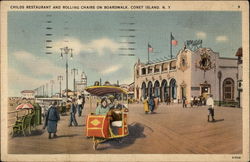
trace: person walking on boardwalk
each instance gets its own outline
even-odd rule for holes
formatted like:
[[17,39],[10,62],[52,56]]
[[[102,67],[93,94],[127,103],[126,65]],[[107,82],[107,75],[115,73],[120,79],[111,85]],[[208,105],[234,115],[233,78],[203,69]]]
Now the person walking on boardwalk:
[[182,99],[182,106],[183,108],[187,107],[186,104],[186,98],[185,95]]
[[209,95],[211,96],[207,99],[206,104],[209,106],[208,111],[209,111],[208,118],[208,123],[210,120],[210,115],[212,117],[212,121],[215,121],[214,116],[214,101],[212,97],[212,95]]
[[75,117],[76,112],[76,108],[75,99],[73,98],[71,103],[70,112],[70,116],[69,127],[73,125],[72,124],[73,122],[74,126],[78,126],[78,124]]
[[49,134],[49,137],[47,138],[51,139],[52,138],[51,135],[53,132],[53,137],[55,138],[58,136],[56,135],[57,129],[57,123],[60,119],[59,113],[57,109],[56,108],[57,103],[55,101],[50,107],[48,110],[47,114],[46,115],[43,129],[45,129],[47,126],[47,130]]
[[149,110],[148,97],[144,99],[143,102],[143,103],[145,114],[148,114]]
[[154,113],[155,104],[154,103],[154,97],[152,96],[150,96],[149,101],[149,108],[152,114],[153,113]]
[[155,107],[154,105],[154,111],[156,111],[158,107],[159,103],[159,98],[158,97],[154,97],[154,103]]
[[77,102],[77,106],[78,116],[80,117],[82,115],[83,105],[83,99],[81,95],[79,95],[78,98]]

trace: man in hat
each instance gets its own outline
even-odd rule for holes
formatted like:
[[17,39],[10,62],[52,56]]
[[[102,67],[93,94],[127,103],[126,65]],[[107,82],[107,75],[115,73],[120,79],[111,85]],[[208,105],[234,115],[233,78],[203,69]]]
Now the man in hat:
[[57,109],[56,108],[57,103],[55,101],[50,108],[49,108],[45,118],[44,126],[43,128],[44,130],[47,126],[47,130],[49,134],[49,137],[47,138],[51,139],[52,138],[51,135],[53,132],[54,136],[52,137],[56,138],[58,136],[56,135],[57,129],[57,123],[60,119],[60,117]]
[[76,112],[76,108],[75,99],[73,98],[71,102],[70,113],[70,119],[68,127],[69,125],[69,127],[73,125],[72,124],[73,122],[74,126],[78,126],[78,124],[75,117]]

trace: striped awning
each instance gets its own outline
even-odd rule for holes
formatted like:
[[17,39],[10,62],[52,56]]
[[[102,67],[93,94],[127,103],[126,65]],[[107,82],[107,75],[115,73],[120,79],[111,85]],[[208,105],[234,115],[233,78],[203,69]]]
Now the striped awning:
[[16,108],[16,110],[23,109],[33,109],[34,108],[32,104],[26,103],[25,103],[18,105]]
[[103,96],[107,94],[117,93],[121,93],[126,94],[128,93],[126,90],[119,87],[113,86],[89,86],[91,87],[87,87],[85,90],[92,95],[101,96]]

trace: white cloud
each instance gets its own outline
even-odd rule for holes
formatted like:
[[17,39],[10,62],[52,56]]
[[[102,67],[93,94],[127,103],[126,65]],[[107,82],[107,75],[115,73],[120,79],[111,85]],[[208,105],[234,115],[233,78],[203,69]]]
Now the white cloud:
[[54,76],[58,74],[64,73],[64,68],[62,68],[57,66],[52,62],[50,60],[38,57],[28,52],[24,51],[19,51],[14,53],[15,58],[19,61],[18,62],[22,64],[22,66],[29,70],[30,74],[31,74],[35,77],[45,75],[49,75]]
[[204,39],[206,38],[207,34],[204,32],[200,32],[202,31],[196,33],[197,38]]
[[105,75],[113,73],[119,70],[120,68],[121,70],[122,65],[114,65],[112,66],[111,66],[102,71],[101,72],[102,75]]
[[53,43],[52,44],[52,51],[59,54],[61,53],[61,50],[59,49],[66,47],[66,46],[73,49],[73,54],[79,54],[82,48],[82,43],[80,42],[81,41],[75,38],[66,38],[62,40],[57,40]]
[[[79,40],[80,39],[74,38],[66,38],[63,40],[58,40],[54,42],[52,46],[53,46],[52,51],[57,52],[59,55],[60,53],[60,48],[68,46],[67,47],[74,49],[73,50],[73,54],[78,54],[81,52],[93,53],[97,53],[99,55],[104,55],[105,50],[106,50],[114,54],[119,48],[120,46],[120,44],[111,39],[107,38],[103,38],[92,40],[92,41],[88,43],[84,43]],[[64,41],[66,40],[67,42]]]
[[216,39],[217,42],[227,42],[228,41],[228,37],[223,35],[221,36],[217,36]]
[[30,77],[26,75],[21,73],[21,72],[16,69],[12,68],[8,68],[8,76],[9,92],[9,96],[20,96],[20,91],[21,91],[25,89],[31,90],[39,86],[45,82],[45,80],[38,79],[34,77]]
[[94,40],[87,45],[92,49],[97,51],[99,55],[103,55],[104,53],[104,51],[105,49],[111,51],[109,52],[115,53],[118,49],[120,47],[119,43],[117,43],[112,40],[105,38],[101,38],[103,39]]

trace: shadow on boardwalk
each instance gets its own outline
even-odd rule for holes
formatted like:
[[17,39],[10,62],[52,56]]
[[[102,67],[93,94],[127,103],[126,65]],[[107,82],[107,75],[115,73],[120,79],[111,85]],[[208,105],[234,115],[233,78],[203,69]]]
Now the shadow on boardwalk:
[[214,121],[210,121],[210,123],[212,123],[224,121],[224,119],[215,119]]
[[120,138],[109,140],[103,143],[103,147],[101,143],[98,147],[98,150],[105,150],[113,148],[114,149],[119,149],[130,146],[131,145],[136,141],[136,139],[140,138],[144,138],[146,137],[145,132],[146,128],[147,129],[151,132],[153,132],[154,131],[150,128],[140,123],[136,123],[134,122],[128,126],[129,130],[129,135],[125,137],[118,139]]
[[32,136],[40,136],[41,135],[46,131],[41,129],[35,129],[37,130],[33,130],[32,129],[31,134],[28,134],[27,130],[25,136],[20,132],[19,134],[15,134],[13,137],[11,132],[10,136],[11,134],[11,138],[16,138],[17,137],[18,138]]

